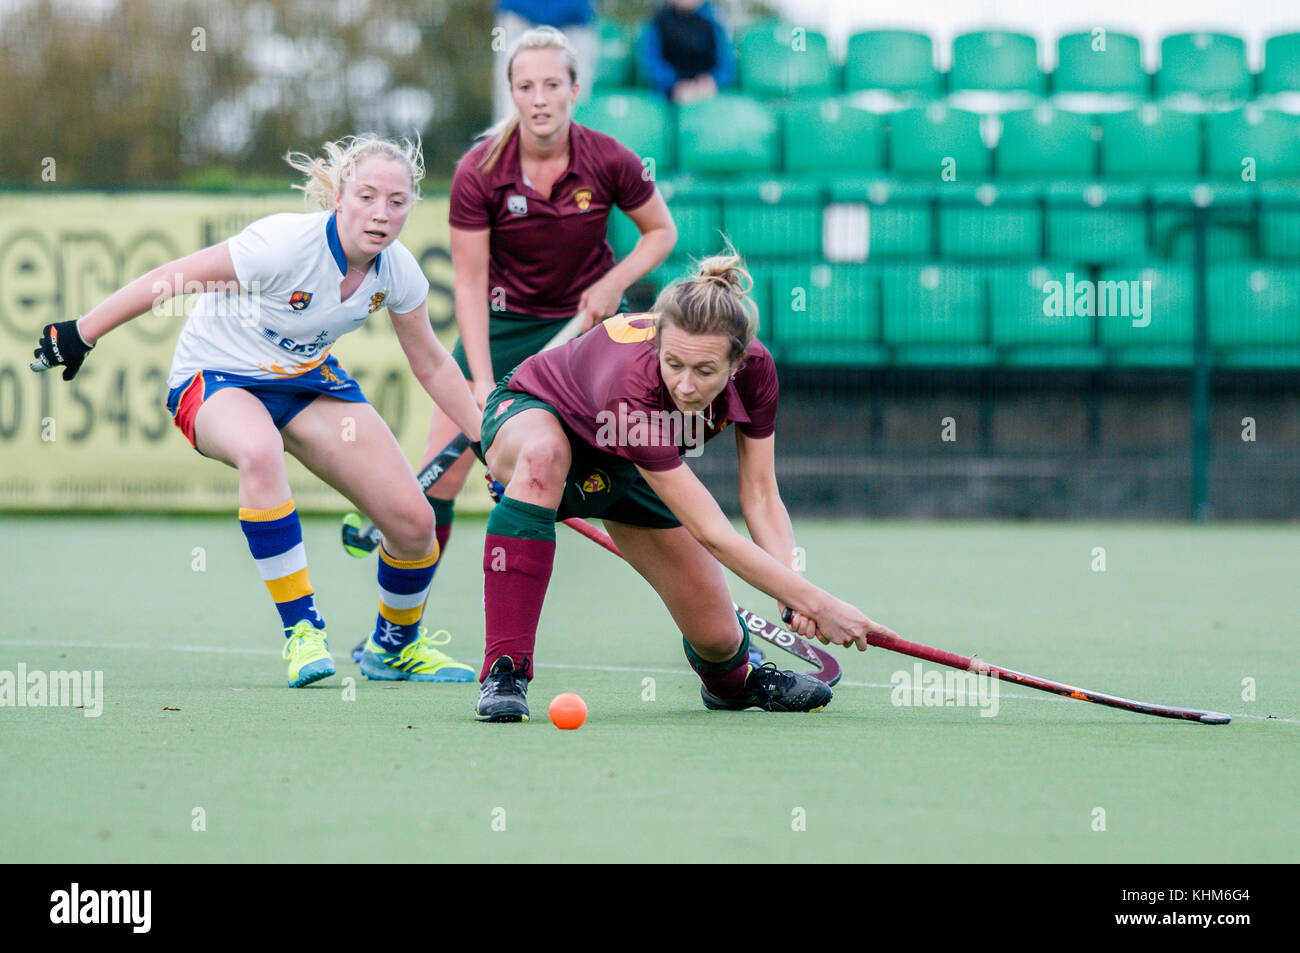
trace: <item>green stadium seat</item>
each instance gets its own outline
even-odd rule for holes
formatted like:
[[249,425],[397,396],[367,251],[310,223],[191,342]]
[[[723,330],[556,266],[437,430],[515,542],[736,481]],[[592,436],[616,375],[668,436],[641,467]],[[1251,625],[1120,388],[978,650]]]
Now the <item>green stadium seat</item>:
[[575,116],[578,122],[612,136],[643,159],[653,162],[648,167],[656,178],[670,171],[673,165],[674,122],[671,110],[663,98],[646,92],[626,91],[597,94],[578,105]]
[[991,168],[991,153],[981,137],[979,116],[973,113],[949,107],[941,103],[932,103],[925,106],[903,110],[891,116],[889,138],[892,156],[892,170],[896,175],[929,180],[935,183],[946,182],[945,171],[951,169],[955,181],[976,181],[989,176]]
[[644,280],[653,288],[655,295],[662,291],[671,282],[680,278],[688,277],[692,271],[692,261],[686,258],[678,257],[675,251],[674,255],[646,275]]
[[1162,96],[1188,93],[1210,100],[1244,100],[1251,95],[1251,78],[1246,63],[1244,39],[1237,36],[1204,32],[1169,35],[1161,41],[1161,66],[1156,75],[1156,92]]
[[933,220],[932,205],[935,191],[933,187],[878,179],[842,177],[830,185],[830,204],[825,208],[823,220],[824,255],[832,261],[861,261],[895,257],[914,258],[928,256],[937,249]]
[[673,255],[699,258],[715,253],[723,247],[722,227],[723,186],[717,183],[686,176],[680,176],[667,180],[660,180],[659,187],[672,214],[678,231],[678,239]]
[[827,94],[833,91],[836,77],[826,38],[823,34],[790,23],[769,21],[746,30],[740,39],[738,52],[740,83],[744,91],[757,97],[770,98]]
[[[1124,94],[1145,98],[1149,94],[1150,80],[1142,65],[1140,41],[1135,36],[1106,30],[1102,35],[1096,36],[1091,32],[1067,34],[1057,39],[1058,64],[1052,75],[1053,90],[1059,93],[1091,93]],[[1104,49],[1096,48],[1104,41]]]
[[1033,37],[1024,34],[1002,31],[981,31],[957,35],[953,41],[953,57],[949,80],[950,87],[954,92],[963,90],[1022,91],[1040,95],[1045,91],[1044,77],[1038,66],[1036,42]]
[[1098,117],[1101,130],[1101,173],[1107,179],[1166,179],[1176,177],[1195,177],[1201,173],[1201,125],[1199,116],[1149,103],[1133,110]]
[[772,298],[766,321],[760,329],[760,336],[785,363],[809,366],[871,366],[886,363],[888,352],[881,342],[880,283],[878,270],[860,265],[818,263],[809,265],[786,265],[769,268]]
[[762,173],[775,171],[778,165],[779,139],[776,119],[770,107],[748,96],[731,93],[721,93],[712,98],[680,107],[678,111],[678,165],[681,170],[703,173]]
[[[593,89],[603,90],[618,87],[630,87],[636,84],[635,65],[636,60],[635,49],[637,28],[617,21],[601,19],[598,26],[598,52]],[[579,76],[579,82],[585,84],[592,81]]]
[[773,178],[746,180],[728,183],[722,187],[725,232],[739,251],[748,258],[766,257],[793,258],[821,257],[822,192],[815,181]]
[[848,41],[844,69],[845,90],[884,90],[896,93],[935,97],[941,94],[941,76],[935,67],[931,37],[924,33],[902,30],[875,30],[853,34]]
[[783,116],[784,168],[791,173],[877,172],[884,169],[885,124],[881,117],[839,99],[826,99],[797,102],[785,109]]
[[945,187],[938,208],[939,249],[941,256],[980,260],[1014,258],[1041,258],[1043,254],[1043,185],[1035,183],[964,184],[955,183]]
[[1158,256],[1193,264],[1195,251],[1194,206],[1212,208],[1211,220],[1207,227],[1207,257],[1210,264],[1258,256],[1258,229],[1251,205],[1260,186],[1238,182],[1172,182],[1155,182],[1149,189],[1156,206],[1152,219],[1152,249]]
[[1272,259],[1295,261],[1300,260],[1300,190],[1292,183],[1282,184],[1266,182],[1259,185],[1260,213],[1260,249],[1263,256]]
[[1300,268],[1256,262],[1242,262],[1211,267],[1208,278],[1209,339],[1219,363],[1229,367],[1252,368],[1300,368]]
[[1264,53],[1264,65],[1259,77],[1260,92],[1264,94],[1273,94],[1287,92],[1300,92],[1300,33],[1289,33],[1271,37],[1265,42]]
[[[1096,367],[1103,363],[1103,353],[1094,343],[1094,317],[1089,314],[1073,314],[1063,301],[1070,274],[1087,277],[1086,271],[1061,264],[1033,264],[989,268],[984,274],[988,284],[991,342],[1002,350],[1001,363],[1010,366]],[[1053,301],[1061,307],[1048,308]]]
[[1205,118],[1208,174],[1213,177],[1244,181],[1264,182],[1300,178],[1300,117],[1252,105],[1242,109],[1210,115]]
[[1002,116],[1002,130],[995,153],[997,173],[1001,178],[1091,178],[1096,174],[1097,148],[1093,120],[1087,116],[1055,109],[1044,103],[1029,109],[1008,112]]
[[[722,186],[709,183],[697,183],[687,178],[658,183],[678,231],[678,241],[672,253],[682,256],[698,256],[712,254],[723,247],[722,230]],[[636,225],[621,209],[615,208],[610,213],[607,237],[616,257],[621,258],[632,252],[640,237],[640,232]]]
[[617,259],[621,259],[631,252],[639,238],[639,231],[629,217],[619,209],[613,208],[610,213],[608,224],[607,238]]
[[1147,254],[1148,231],[1146,205],[1146,187],[1132,183],[1076,182],[1054,182],[1047,188],[1047,255],[1053,259],[1093,264],[1101,264],[1143,257]]
[[638,312],[652,310],[655,299],[660,291],[670,282],[689,273],[691,262],[683,258],[671,257],[637,282],[633,283],[624,293],[628,312]]
[[1094,299],[1096,311],[1124,312],[1123,303],[1122,288],[1127,286],[1130,296],[1136,280],[1146,314],[1137,317],[1131,296],[1125,313],[1097,314],[1099,340],[1117,366],[1154,367],[1189,366],[1193,361],[1195,288],[1192,268],[1185,264],[1138,262],[1102,270]]
[[986,283],[978,269],[942,264],[889,266],[882,272],[882,325],[884,342],[894,348],[894,362],[905,365],[979,366],[993,364],[997,354],[987,342]]

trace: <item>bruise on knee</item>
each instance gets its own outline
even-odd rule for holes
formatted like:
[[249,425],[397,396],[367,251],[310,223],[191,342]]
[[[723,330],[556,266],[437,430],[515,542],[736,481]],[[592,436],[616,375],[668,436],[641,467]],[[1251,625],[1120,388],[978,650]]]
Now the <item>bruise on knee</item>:
[[525,464],[527,468],[526,484],[529,489],[535,492],[553,491],[558,488],[563,489],[564,473],[559,470],[559,455],[552,448],[548,447],[541,451],[533,451],[526,455]]

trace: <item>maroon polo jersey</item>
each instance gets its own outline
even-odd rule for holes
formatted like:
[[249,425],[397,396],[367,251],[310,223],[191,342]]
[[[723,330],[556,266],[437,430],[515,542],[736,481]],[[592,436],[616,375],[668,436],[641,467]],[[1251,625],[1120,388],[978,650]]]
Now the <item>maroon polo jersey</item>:
[[570,343],[529,357],[513,372],[508,389],[537,396],[555,408],[568,428],[590,446],[648,470],[665,471],[681,465],[681,455],[718,435],[728,423],[734,423],[746,437],[761,439],[774,433],[778,399],[778,380],[771,353],[755,338],[747,350],[745,363],[698,422],[688,422],[677,409],[661,376],[655,341],[659,317],[654,314],[616,315]]
[[546,198],[525,182],[520,163],[518,131],[513,134],[491,172],[485,174],[480,165],[491,146],[491,140],[476,145],[459,162],[451,185],[449,223],[454,228],[473,231],[490,229],[489,289],[504,289],[506,310],[544,318],[570,318],[576,313],[581,294],[614,266],[614,254],[606,239],[608,217],[614,206],[632,211],[648,202],[656,190],[635,154],[608,135],[571,122],[568,166]]

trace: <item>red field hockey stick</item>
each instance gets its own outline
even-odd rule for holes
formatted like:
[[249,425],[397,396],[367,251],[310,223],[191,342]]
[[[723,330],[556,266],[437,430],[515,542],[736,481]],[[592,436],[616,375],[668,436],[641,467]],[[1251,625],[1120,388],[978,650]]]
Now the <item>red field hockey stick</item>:
[[[977,658],[966,657],[917,643],[880,635],[868,634],[865,639],[870,645],[958,669],[980,674],[1062,696],[1154,716],[1199,722],[1203,724],[1226,724],[1230,722],[1230,715],[1217,712],[1158,705],[1087,690],[993,665]],[[784,613],[786,625],[793,620],[788,608]]]

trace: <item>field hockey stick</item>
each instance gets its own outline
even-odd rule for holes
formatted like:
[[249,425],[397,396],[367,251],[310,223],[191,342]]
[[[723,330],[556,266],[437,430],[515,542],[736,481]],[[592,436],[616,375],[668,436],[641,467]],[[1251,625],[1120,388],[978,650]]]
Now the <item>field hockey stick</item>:
[[[373,522],[365,525],[359,513],[349,513],[343,517],[341,533],[343,547],[348,554],[358,558],[363,558],[376,549],[382,540],[382,535]],[[470,441],[462,434],[457,434],[416,476],[423,494],[454,464],[458,461],[468,447]],[[580,335],[586,316],[586,310],[581,310],[554,335],[541,350],[545,351],[559,346]]]
[[[834,686],[842,676],[841,666],[831,654],[780,626],[761,617],[751,611],[733,603],[734,609],[750,633],[791,654],[812,664],[817,670],[811,675],[829,686]],[[562,521],[571,528],[621,558],[622,553],[609,535],[581,518],[574,517]]]
[[[1226,724],[1230,722],[1230,715],[1217,712],[1152,704],[1074,687],[1066,684],[1000,667],[976,658],[963,656],[910,641],[868,633],[865,639],[870,645],[935,663],[991,677],[1062,696],[1154,716],[1198,722],[1204,724]],[[793,613],[787,608],[783,613],[783,622],[792,623]]]

